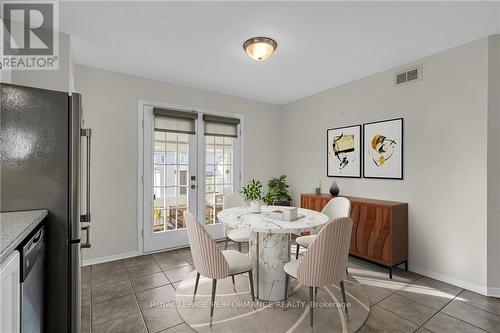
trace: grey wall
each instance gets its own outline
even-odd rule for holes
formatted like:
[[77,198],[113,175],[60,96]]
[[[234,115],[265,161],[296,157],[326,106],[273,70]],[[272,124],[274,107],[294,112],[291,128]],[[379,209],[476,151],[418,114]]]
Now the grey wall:
[[404,165],[404,180],[338,179],[341,194],[409,202],[409,264],[411,270],[480,292],[485,292],[487,283],[487,213],[487,166],[488,74],[488,39],[485,38],[417,61],[408,65],[423,64],[423,81],[395,88],[393,76],[398,69],[388,70],[285,105],[283,109],[282,166],[290,181],[294,199],[298,202],[300,193],[309,192],[317,185],[319,179],[323,180],[325,193],[331,181],[326,176],[326,129],[336,127],[399,117],[403,117],[405,122]]
[[70,38],[67,34],[59,33],[59,66],[58,70],[13,70],[11,76],[11,83],[19,85],[29,86],[39,88],[60,91],[73,91],[73,73],[72,68],[74,65],[71,50]]
[[500,192],[500,35],[496,35],[489,38],[489,53],[488,98],[488,184],[487,186],[488,192],[488,285],[491,293],[500,296]]
[[[66,91],[73,92],[74,83],[73,72],[74,63],[71,48],[71,40],[69,35],[62,33],[58,33],[59,45],[59,53],[58,57],[59,61],[59,65],[58,70],[0,70],[0,80],[1,82],[34,87],[39,88],[60,91]],[[0,37],[0,42],[3,42],[3,33]],[[2,26],[0,30],[6,29],[1,21]],[[11,24],[20,24],[15,22],[14,22]]]
[[93,129],[92,180],[93,247],[83,252],[85,259],[103,258],[135,253],[137,249],[137,173],[138,119],[138,98],[199,109],[244,114],[244,174],[246,179],[255,178],[265,180],[281,174],[281,162],[278,157],[279,151],[280,132],[277,127],[281,120],[279,107],[246,99],[228,96],[108,71],[77,65],[75,69],[76,90],[83,94],[84,125]]

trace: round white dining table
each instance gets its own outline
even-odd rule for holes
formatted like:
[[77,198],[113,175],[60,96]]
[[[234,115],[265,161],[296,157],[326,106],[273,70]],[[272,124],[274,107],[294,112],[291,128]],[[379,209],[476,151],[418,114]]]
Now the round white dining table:
[[256,295],[260,300],[269,301],[285,300],[285,278],[284,265],[290,261],[290,244],[291,234],[299,234],[306,231],[311,231],[328,222],[328,216],[319,212],[298,207],[298,219],[290,222],[283,220],[281,210],[288,207],[272,206],[263,206],[260,213],[252,213],[249,207],[236,207],[220,211],[217,215],[219,221],[229,228],[251,230],[249,249],[249,256],[253,264],[254,281],[256,282]]

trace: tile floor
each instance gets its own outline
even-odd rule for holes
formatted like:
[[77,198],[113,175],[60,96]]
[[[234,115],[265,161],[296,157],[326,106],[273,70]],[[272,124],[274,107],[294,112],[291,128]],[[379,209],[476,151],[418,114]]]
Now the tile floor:
[[[122,333],[159,332],[167,333],[180,332],[193,332],[183,321],[174,307],[154,307],[153,302],[169,303],[174,301],[176,287],[183,277],[194,269],[189,248],[179,250],[121,260],[82,268],[82,333],[118,332]],[[365,324],[359,332],[416,332],[420,333],[473,332],[500,332],[500,299],[488,298],[461,288],[399,269],[394,270],[393,280],[388,279],[387,269],[350,257],[348,271],[364,284],[372,304],[371,312]],[[230,244],[231,248],[236,249],[236,244]]]

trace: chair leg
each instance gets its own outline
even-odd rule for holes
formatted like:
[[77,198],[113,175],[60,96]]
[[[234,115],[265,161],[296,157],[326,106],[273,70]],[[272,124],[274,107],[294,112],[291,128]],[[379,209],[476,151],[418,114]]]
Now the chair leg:
[[235,278],[233,274],[231,277],[232,278],[233,290],[235,293],[236,291],[235,282]]
[[340,286],[343,300],[344,306],[345,311],[348,316],[348,311],[346,295],[344,285],[344,281],[340,281]]
[[310,301],[309,305],[310,317],[310,324],[311,330],[313,327],[313,311],[314,303],[314,287],[309,287],[309,291]]
[[287,300],[288,296],[289,280],[290,279],[288,274],[286,272],[285,274],[285,284],[284,297],[285,301]]
[[193,297],[193,303],[195,300],[195,298],[197,291],[200,277],[200,273],[198,271],[197,273],[195,285]]
[[229,240],[227,236],[226,237],[225,241],[225,245],[224,249],[227,250],[228,244],[228,240]]
[[296,249],[296,258],[297,260],[299,256],[299,252],[300,246],[301,245],[297,244]]
[[213,279],[212,286],[212,291],[211,300],[210,307],[211,305],[210,312],[210,327],[212,326],[213,318],[213,314],[215,302],[216,287],[217,283],[217,279]]
[[242,249],[241,242],[238,242],[238,250],[241,254]]
[[315,287],[314,292],[314,296],[316,300],[317,297],[318,287]]
[[251,291],[252,301],[255,302],[254,286],[253,279],[253,271],[251,270],[248,272],[249,276],[250,289]]

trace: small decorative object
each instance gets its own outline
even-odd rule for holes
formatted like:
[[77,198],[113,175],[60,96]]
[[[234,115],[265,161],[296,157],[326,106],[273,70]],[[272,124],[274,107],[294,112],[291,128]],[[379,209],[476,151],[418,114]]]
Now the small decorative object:
[[364,140],[364,163],[363,174],[364,178],[403,179],[403,118],[396,119],[363,124]]
[[339,192],[339,188],[337,183],[334,179],[332,182],[332,184],[329,191],[330,191],[330,194],[334,197],[338,196]]
[[283,208],[283,220],[288,221],[293,221],[297,219],[298,217],[298,209],[295,207],[285,207],[287,208]]
[[330,177],[361,178],[361,125],[355,125],[357,126],[352,126],[329,129],[327,131],[327,175]]
[[241,193],[246,201],[250,206],[250,211],[253,213],[261,213],[261,201],[263,197],[262,192],[262,183],[258,180],[253,179],[246,185],[248,186],[243,187]]
[[320,195],[321,193],[321,188],[315,188],[315,193],[316,195]]
[[286,182],[286,175],[282,175],[282,176],[275,178],[270,179],[268,182],[268,192],[263,200],[267,205],[290,206],[291,201],[291,197],[288,192],[289,185]]

